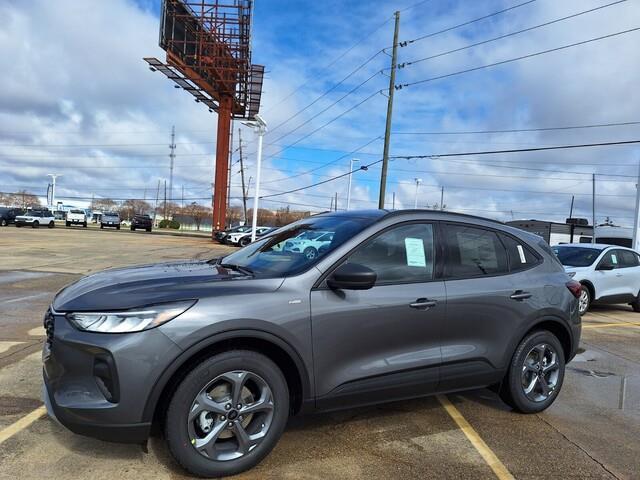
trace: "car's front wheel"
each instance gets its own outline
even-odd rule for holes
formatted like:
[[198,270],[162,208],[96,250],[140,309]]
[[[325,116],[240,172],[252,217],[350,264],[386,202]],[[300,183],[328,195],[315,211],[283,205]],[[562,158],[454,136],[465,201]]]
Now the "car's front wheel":
[[313,260],[317,257],[318,253],[318,251],[313,247],[307,247],[303,252],[304,256],[309,260]]
[[7,220],[3,218],[0,221],[0,226],[4,226],[3,227],[8,225]]
[[500,395],[503,401],[519,412],[526,413],[537,413],[549,407],[555,400],[561,388],[565,372],[565,362],[563,349],[557,337],[547,330],[534,331],[524,338],[518,346],[514,354],[509,368],[500,390]]
[[248,238],[244,237],[239,241],[239,245],[242,247],[244,247],[250,244],[251,243],[251,239],[249,236]]
[[32,228],[39,228],[39,223],[38,221],[34,221],[32,225]]
[[210,477],[233,475],[254,467],[272,450],[283,432],[289,413],[289,394],[286,381],[280,369],[267,357],[252,351],[236,350],[218,354],[204,361],[185,377],[176,390],[168,407],[165,425],[165,434],[171,453],[184,468],[195,475]]
[[587,286],[583,285],[581,289],[580,295],[578,301],[578,309],[580,316],[584,315],[588,311],[591,301],[591,295],[589,290]]

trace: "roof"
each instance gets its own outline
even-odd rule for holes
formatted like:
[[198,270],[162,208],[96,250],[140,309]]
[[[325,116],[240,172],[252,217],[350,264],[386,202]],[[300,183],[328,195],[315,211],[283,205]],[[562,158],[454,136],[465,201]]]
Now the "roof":
[[569,243],[565,244],[560,244],[553,247],[559,247],[582,248],[590,248],[600,250],[604,250],[608,248],[612,248],[619,249],[629,250],[633,251],[633,249],[617,245],[606,244],[594,243]]

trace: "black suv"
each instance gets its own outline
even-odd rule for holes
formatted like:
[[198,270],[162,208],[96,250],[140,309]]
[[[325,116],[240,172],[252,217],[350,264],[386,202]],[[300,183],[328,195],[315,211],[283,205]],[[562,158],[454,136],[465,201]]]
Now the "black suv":
[[23,210],[19,208],[7,207],[0,207],[0,226],[6,226],[15,223],[15,217],[23,214]]
[[134,231],[137,229],[143,229],[151,233],[153,224],[152,220],[149,215],[136,215],[132,218],[131,222],[130,231]]
[[[582,330],[577,301],[582,286],[569,278],[548,245],[539,237],[491,220],[443,212],[374,210],[323,213],[288,225],[225,257],[207,261],[196,260],[114,269],[92,274],[59,292],[45,318],[47,337],[43,351],[45,398],[50,414],[74,432],[109,440],[145,442],[153,422],[162,426],[171,453],[184,468],[199,476],[231,475],[252,467],[267,455],[281,436],[290,414],[349,407],[491,386],[516,412],[537,413],[552,405],[562,386],[566,365],[575,355]],[[287,242],[305,233],[331,232],[331,241],[313,257],[283,248]]]

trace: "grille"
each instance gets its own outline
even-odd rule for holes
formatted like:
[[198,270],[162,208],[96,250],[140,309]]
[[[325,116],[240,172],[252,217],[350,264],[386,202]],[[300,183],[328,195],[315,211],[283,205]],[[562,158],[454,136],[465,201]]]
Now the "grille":
[[54,337],[54,331],[55,319],[50,309],[48,309],[44,317],[43,325],[46,333],[47,342],[50,346],[52,344]]

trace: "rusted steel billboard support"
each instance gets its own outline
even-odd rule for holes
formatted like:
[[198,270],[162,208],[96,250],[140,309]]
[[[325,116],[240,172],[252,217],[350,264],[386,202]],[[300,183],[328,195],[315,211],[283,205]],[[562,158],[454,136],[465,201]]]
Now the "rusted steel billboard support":
[[229,173],[228,165],[229,153],[229,145],[233,100],[232,96],[222,96],[219,101],[216,148],[216,157],[214,185],[213,226],[213,232],[224,229],[226,222],[227,190],[228,177]]

